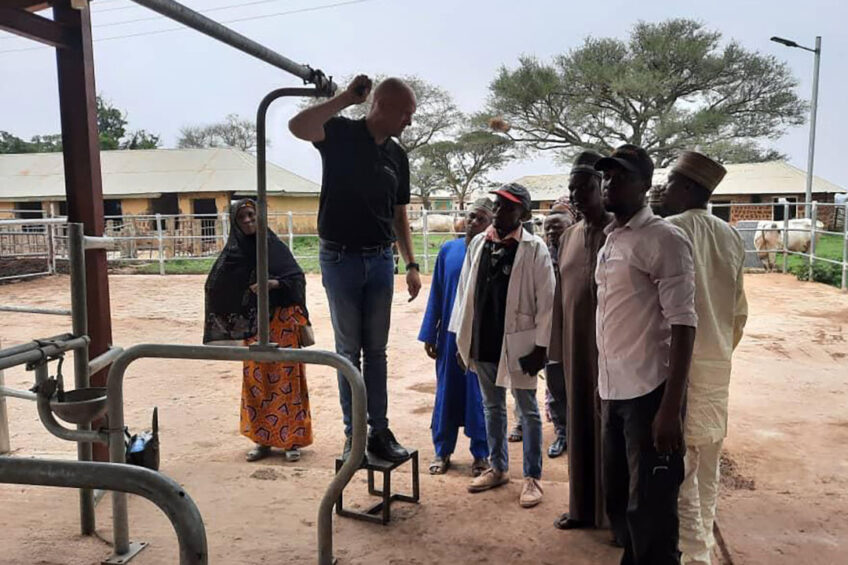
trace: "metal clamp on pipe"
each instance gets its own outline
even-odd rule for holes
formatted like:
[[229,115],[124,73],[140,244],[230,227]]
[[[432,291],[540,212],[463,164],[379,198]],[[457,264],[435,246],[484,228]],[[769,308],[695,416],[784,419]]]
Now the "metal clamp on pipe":
[[111,237],[106,237],[84,236],[83,241],[85,250],[92,250],[96,249],[111,250],[116,249],[118,244],[117,240]]

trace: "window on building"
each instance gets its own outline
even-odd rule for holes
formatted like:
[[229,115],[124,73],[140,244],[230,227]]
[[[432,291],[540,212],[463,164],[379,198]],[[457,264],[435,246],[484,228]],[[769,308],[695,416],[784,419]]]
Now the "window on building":
[[789,215],[788,219],[795,219],[797,215],[797,197],[774,197],[773,199],[774,205],[772,210],[773,212],[772,216],[774,221],[784,221],[784,204],[789,203],[788,211]]
[[201,233],[204,242],[213,241],[216,234],[217,212],[216,202],[214,198],[203,198],[201,199],[194,199],[192,203],[192,213],[196,215],[200,215],[199,222],[200,220]]
[[[44,217],[42,202],[38,201],[34,202],[15,202],[15,208],[16,212],[15,215],[16,219],[24,219],[28,220],[35,219],[40,219]],[[44,232],[44,225],[26,225],[21,227],[23,232]]]
[[[177,193],[165,193],[157,198],[150,200],[151,210],[152,214],[160,214],[164,216],[177,216],[179,213],[179,205]],[[173,225],[174,229],[179,229],[179,217],[172,218],[163,218],[163,229],[166,229],[168,225]],[[151,223],[151,229],[156,230],[156,223],[154,218]]]
[[716,200],[712,202],[712,214],[726,222],[730,222],[731,210],[731,201],[727,200]]
[[111,225],[114,230],[119,230],[123,227],[122,208],[121,201],[116,199],[106,199],[104,202],[104,214],[106,222],[111,224]]

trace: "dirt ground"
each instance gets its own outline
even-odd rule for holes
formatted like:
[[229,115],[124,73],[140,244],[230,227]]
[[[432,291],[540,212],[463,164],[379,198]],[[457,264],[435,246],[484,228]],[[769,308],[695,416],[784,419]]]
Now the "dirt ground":
[[[812,565],[848,562],[848,342],[848,296],[824,285],[801,283],[783,275],[751,275],[746,280],[751,312],[746,335],[735,357],[725,480],[719,507],[719,524],[735,563]],[[162,448],[162,471],[184,485],[204,516],[212,564],[307,563],[316,560],[316,510],[343,440],[334,374],[324,367],[308,367],[316,441],[297,464],[278,456],[257,464],[243,462],[249,443],[237,433],[241,367],[227,362],[143,360],[131,365],[125,384],[127,422],[134,431],[148,426],[152,407],[159,406]],[[544,503],[530,511],[519,508],[520,447],[511,445],[513,483],[496,491],[475,495],[466,494],[471,457],[461,437],[451,473],[438,478],[425,474],[432,450],[428,429],[434,389],[433,365],[416,339],[428,288],[417,301],[408,304],[398,278],[389,354],[390,420],[401,443],[421,450],[421,505],[395,503],[391,525],[381,526],[335,517],[334,544],[341,564],[511,563],[555,564],[617,563],[619,551],[607,545],[608,532],[554,530],[551,522],[568,505],[566,459],[544,460]],[[110,552],[111,512],[108,499],[97,507],[98,538],[78,536],[76,493],[70,490],[0,485],[0,563],[87,564],[98,562]],[[199,343],[201,330],[203,276],[111,276],[114,342],[124,346],[141,342]],[[32,403],[8,399],[14,456],[72,458],[76,447],[49,435],[40,425]],[[131,538],[153,544],[134,563],[176,564],[176,540],[167,518],[143,498],[130,497]],[[0,303],[68,308],[68,278],[58,276],[0,287]],[[3,313],[0,334],[4,347],[69,330],[66,318]],[[320,278],[309,276],[309,300],[319,347],[331,349],[333,339]],[[362,472],[345,491],[354,504],[369,504]],[[18,368],[6,372],[6,385],[28,389],[34,376]],[[398,471],[395,484],[408,485],[408,470]],[[545,423],[545,446],[552,440],[552,425]]]

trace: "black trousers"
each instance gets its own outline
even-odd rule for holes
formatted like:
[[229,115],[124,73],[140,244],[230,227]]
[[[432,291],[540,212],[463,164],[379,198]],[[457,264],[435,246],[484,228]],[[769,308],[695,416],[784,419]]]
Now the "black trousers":
[[666,386],[662,385],[649,394],[629,400],[604,400],[602,404],[603,450],[603,466],[602,470],[606,509],[616,538],[625,547],[621,565],[656,565],[679,564],[678,531],[679,524],[677,510],[679,488],[684,476],[683,452],[660,456],[653,447],[652,424]]
[[566,387],[565,381],[564,368],[562,363],[548,363],[545,368],[547,389],[550,394],[550,399],[546,397],[546,406],[558,437],[567,438],[568,409]]

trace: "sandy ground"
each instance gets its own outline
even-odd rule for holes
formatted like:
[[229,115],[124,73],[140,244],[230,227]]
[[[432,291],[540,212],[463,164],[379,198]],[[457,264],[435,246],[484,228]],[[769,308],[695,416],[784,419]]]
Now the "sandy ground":
[[[782,275],[752,275],[747,280],[751,314],[747,334],[736,356],[732,391],[727,484],[720,499],[719,522],[736,563],[848,563],[848,457],[848,358],[848,297],[831,287],[801,283]],[[237,434],[240,366],[225,362],[141,360],[131,366],[125,384],[127,422],[134,431],[148,426],[152,406],[159,406],[162,448],[162,471],[184,485],[204,515],[212,564],[311,562],[316,559],[316,510],[343,440],[334,373],[322,367],[308,367],[316,441],[294,465],[277,456],[257,464],[243,462],[249,442]],[[442,478],[421,474],[421,505],[395,503],[392,523],[387,527],[335,518],[335,550],[342,563],[576,563],[617,563],[619,551],[607,545],[607,532],[556,531],[552,520],[567,507],[566,458],[544,461],[545,502],[533,510],[519,508],[520,447],[511,445],[513,483],[504,488],[473,496],[466,493],[471,457],[462,438],[450,473]],[[98,538],[78,536],[76,493],[70,490],[0,485],[0,563],[93,564],[110,553],[111,515],[109,500],[97,506]],[[120,346],[143,342],[197,343],[200,338],[203,276],[111,276],[114,340]],[[389,355],[390,419],[400,441],[421,451],[422,472],[433,454],[428,430],[434,389],[433,367],[416,338],[427,294],[408,305],[398,279]],[[71,458],[75,446],[51,436],[40,426],[32,403],[8,399],[14,456]],[[176,539],[166,518],[146,499],[130,498],[131,537],[153,543],[134,563],[176,563]],[[0,287],[0,303],[68,307],[68,279],[60,276]],[[69,320],[56,317],[3,313],[0,334],[4,346],[69,330]],[[309,277],[310,306],[320,348],[333,348],[326,302],[318,277]],[[363,472],[348,486],[347,495],[354,504],[370,503]],[[33,375],[18,368],[6,372],[7,385],[28,389]],[[409,470],[399,471],[394,484],[408,485]],[[552,440],[552,425],[545,423],[545,446]]]

